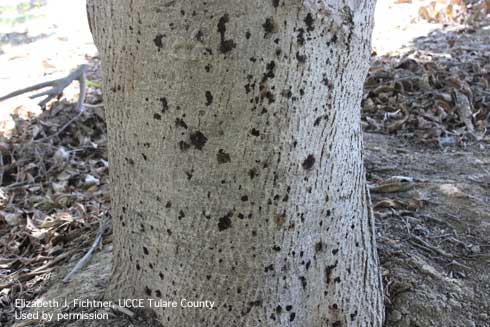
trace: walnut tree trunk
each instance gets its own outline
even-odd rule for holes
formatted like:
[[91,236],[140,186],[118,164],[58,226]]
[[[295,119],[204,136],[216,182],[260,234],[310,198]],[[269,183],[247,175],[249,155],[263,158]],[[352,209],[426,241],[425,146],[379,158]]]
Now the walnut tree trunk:
[[112,183],[114,246],[113,276],[106,296],[113,298],[150,298],[179,301],[183,299],[215,301],[215,309],[153,308],[164,326],[381,326],[384,314],[382,288],[378,268],[373,219],[370,210],[363,165],[360,102],[370,54],[370,38],[373,22],[374,0],[207,0],[88,0],[90,24],[102,60]]

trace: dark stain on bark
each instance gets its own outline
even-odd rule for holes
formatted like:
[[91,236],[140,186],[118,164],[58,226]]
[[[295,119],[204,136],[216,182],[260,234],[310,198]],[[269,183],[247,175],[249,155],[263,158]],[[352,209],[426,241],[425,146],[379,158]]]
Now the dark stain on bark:
[[336,260],[335,264],[326,266],[325,271],[325,282],[326,284],[330,284],[331,280],[331,276],[333,271],[337,266],[337,262]]
[[298,52],[296,52],[296,58],[299,63],[305,63],[306,61],[306,56],[304,55],[302,55]]
[[170,201],[168,201],[165,206],[165,208],[171,208],[172,204]]
[[232,40],[227,40],[225,39],[226,27],[226,23],[230,22],[229,21],[229,17],[227,13],[220,18],[218,23],[217,25],[218,31],[220,34],[220,44],[219,49],[221,53],[227,53],[231,51],[236,47],[236,43]]
[[308,170],[312,168],[315,162],[315,157],[311,154],[309,155],[308,155],[306,159],[303,161],[302,165],[303,169]]
[[314,122],[313,126],[317,127],[320,123],[323,117],[324,116],[320,116],[316,118]]
[[163,47],[163,37],[165,37],[165,35],[158,33],[153,40],[153,41],[155,45],[158,49],[159,52]]
[[206,91],[205,93],[206,101],[206,106],[210,106],[213,102],[213,96],[211,92],[210,91]]
[[229,212],[224,216],[220,218],[219,217],[218,228],[219,231],[223,231],[232,227],[232,223],[230,218],[232,217],[232,212]]
[[302,28],[300,28],[298,29],[297,42],[299,46],[303,46],[305,42],[305,38],[304,36],[305,30]]
[[305,290],[307,285],[307,282],[305,277],[304,276],[300,276],[299,278],[303,289]]
[[279,5],[280,0],[272,0],[272,4],[274,8],[277,8]]
[[251,35],[250,31],[247,31],[245,34],[245,36],[247,40],[250,39]]
[[207,138],[202,132],[198,131],[196,131],[190,135],[190,139],[191,143],[196,149],[201,150],[202,150],[208,139]]
[[143,251],[145,255],[148,255],[149,253],[148,249],[144,246],[143,247]]
[[257,172],[255,168],[250,169],[248,172],[248,176],[249,174],[250,179],[254,179],[257,175]]
[[262,81],[263,82],[267,81],[269,79],[273,79],[275,76],[274,72],[276,65],[274,61],[272,61],[267,64],[266,65],[266,71],[263,76]]
[[195,34],[195,38],[198,42],[203,43],[204,43],[203,37],[204,35],[202,31],[201,30],[197,30],[199,31]]
[[180,118],[176,118],[175,122],[175,126],[177,127],[181,127],[182,128],[187,129],[188,127],[184,120]]
[[332,327],[341,327],[342,325],[341,321],[335,321],[334,323],[333,321]]
[[189,149],[190,147],[190,145],[184,141],[180,141],[178,144],[181,151],[183,152]]
[[146,295],[151,296],[152,294],[152,290],[147,286],[145,286],[145,291]]
[[295,320],[295,316],[296,316],[295,312],[291,312],[290,314],[289,321],[291,322]]
[[305,23],[307,27],[307,32],[310,32],[314,30],[314,19],[310,12],[308,13],[304,20]]
[[168,108],[168,102],[166,98],[164,97],[160,97],[159,100],[161,104],[161,112],[164,113],[168,110],[169,106]]
[[323,249],[323,242],[320,241],[316,243],[315,246],[315,252],[317,253],[322,251]]
[[219,164],[222,164],[231,162],[231,158],[229,154],[225,152],[224,151],[223,149],[219,149],[218,153],[217,154],[217,160]]
[[268,17],[262,26],[265,32],[264,37],[268,37],[272,34],[277,32],[278,30],[277,24],[276,23],[273,18],[274,17]]

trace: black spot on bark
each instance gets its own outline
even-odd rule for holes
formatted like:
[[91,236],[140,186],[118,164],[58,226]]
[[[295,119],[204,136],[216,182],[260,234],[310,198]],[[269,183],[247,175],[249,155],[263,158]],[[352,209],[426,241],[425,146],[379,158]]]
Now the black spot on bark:
[[168,201],[165,206],[165,208],[171,208],[172,204],[170,201]]
[[274,61],[272,61],[267,64],[266,65],[266,71],[263,76],[262,81],[263,82],[268,81],[266,80],[271,79],[275,77],[274,71],[276,65]]
[[266,273],[270,271],[274,271],[274,266],[275,265],[271,264],[269,265],[264,268],[264,272],[266,272]]
[[220,34],[220,45],[219,49],[221,53],[225,53],[229,52],[235,48],[236,46],[235,42],[232,40],[225,40],[226,25],[229,21],[229,17],[228,14],[224,14],[219,20],[217,27],[218,27],[218,31]]
[[164,276],[162,272],[159,272],[159,276],[162,281],[164,278]]
[[308,13],[304,20],[305,23],[307,27],[307,31],[310,32],[314,30],[314,19],[310,12]]
[[264,37],[267,37],[274,33],[276,33],[278,29],[277,26],[277,25],[272,17],[268,17],[262,26],[264,30],[265,34]]
[[276,245],[275,244],[272,248],[274,251],[279,252],[281,249],[281,247]]
[[354,321],[358,313],[357,309],[355,312],[350,314],[351,321]]
[[163,44],[162,40],[164,36],[165,35],[163,35],[159,33],[158,33],[153,40],[153,41],[155,45],[158,49],[159,52],[162,47],[163,49]]
[[295,320],[295,316],[296,316],[295,312],[291,312],[293,313],[290,313],[290,315],[289,319],[291,322]]
[[272,4],[274,8],[277,8],[279,5],[280,0],[272,0]]
[[292,308],[292,305],[287,305],[286,307],[286,311],[288,311],[288,312],[292,310],[293,306]]
[[341,282],[341,278],[339,277],[335,277],[334,280],[335,283],[340,283]]
[[315,126],[315,127],[319,125],[323,117],[324,116],[320,116],[316,118],[313,126]]
[[331,275],[333,271],[337,266],[337,261],[332,265],[328,265],[325,269],[325,280],[326,284],[329,284],[331,281]]
[[209,73],[211,69],[212,66],[209,64],[208,63],[205,67],[206,72],[208,72]]
[[252,128],[252,130],[250,132],[252,135],[257,137],[260,136],[260,132],[254,128]]
[[185,213],[181,210],[179,211],[178,220],[180,220],[185,217]]
[[321,80],[322,84],[324,84],[326,86],[331,87],[331,84],[329,80],[326,76],[326,74],[324,74],[323,77],[322,82]]
[[161,298],[162,294],[160,290],[156,290],[155,293],[156,297]]
[[319,241],[321,242],[317,242],[315,245],[315,252],[317,253],[322,251],[323,247],[323,242]]
[[279,304],[275,309],[275,310],[277,314],[281,314],[282,312],[282,308]]
[[254,306],[262,306],[263,302],[261,299],[257,299],[259,300],[253,301],[248,303],[248,305],[253,307]]
[[152,291],[147,285],[145,288],[145,293],[149,296],[153,295],[152,294]]
[[175,122],[175,126],[177,127],[181,127],[182,128],[187,129],[188,127],[184,120],[180,118],[176,118]]
[[245,201],[244,202],[248,201],[248,197],[249,196],[245,195],[241,197],[241,201]]
[[211,92],[210,91],[206,91],[205,93],[206,101],[206,106],[208,106],[212,104],[213,102],[213,96]]
[[311,154],[309,155],[308,155],[306,159],[303,161],[302,165],[303,169],[308,170],[312,168],[315,162],[315,157]]
[[249,177],[252,179],[253,179],[257,176],[257,172],[255,168],[251,169],[248,172]]
[[231,211],[224,216],[220,218],[219,219],[218,226],[218,230],[221,231],[231,228],[232,224],[230,217],[232,216],[232,215]]
[[303,46],[305,42],[304,32],[305,34],[305,32],[303,28],[300,28],[298,29],[297,42],[299,46]]
[[149,252],[147,248],[143,246],[143,251],[146,256],[147,254],[148,256]]
[[332,323],[332,327],[341,327],[342,325],[341,321],[336,321]]
[[203,39],[204,34],[203,33],[200,29],[195,35],[195,37],[197,41],[202,43],[204,42]]
[[190,135],[190,139],[191,143],[196,149],[201,150],[202,150],[208,139],[207,138],[202,132],[198,131],[196,131]]
[[339,251],[339,249],[333,249],[332,252],[333,255],[336,255]]
[[164,113],[168,110],[168,103],[166,98],[165,97],[161,97],[160,99],[159,97],[160,104],[161,102],[161,112]]
[[246,39],[250,39],[251,35],[250,31],[247,31],[245,34]]
[[303,289],[305,290],[307,285],[307,282],[305,277],[304,276],[300,276],[299,278]]
[[147,161],[147,156],[143,153],[141,154],[144,160]]
[[296,52],[296,59],[297,59],[299,63],[305,63],[306,61],[306,56],[304,55],[302,55],[298,52]]
[[180,141],[178,144],[181,151],[185,151],[189,149],[190,147],[191,146],[187,143],[183,141]]
[[217,154],[217,160],[219,164],[223,164],[226,163],[231,162],[231,159],[229,154],[223,151],[223,149],[219,149],[218,153]]

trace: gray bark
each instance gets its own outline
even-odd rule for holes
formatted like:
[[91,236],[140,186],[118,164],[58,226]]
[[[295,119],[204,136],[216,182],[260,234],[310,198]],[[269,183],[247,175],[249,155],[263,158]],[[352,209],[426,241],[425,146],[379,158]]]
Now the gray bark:
[[114,242],[114,270],[107,296],[113,298],[159,298],[178,301],[182,299],[215,301],[215,309],[154,309],[165,326],[381,326],[384,314],[382,288],[378,268],[373,219],[369,210],[362,156],[362,136],[360,126],[360,102],[369,59],[374,0],[304,0],[224,1],[88,0],[90,23],[102,60],[111,170]]

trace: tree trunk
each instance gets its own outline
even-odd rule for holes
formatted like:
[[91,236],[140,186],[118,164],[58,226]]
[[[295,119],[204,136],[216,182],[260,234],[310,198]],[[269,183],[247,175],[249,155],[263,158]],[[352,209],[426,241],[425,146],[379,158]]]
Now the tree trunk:
[[[88,0],[91,27],[102,61],[112,183],[114,245],[113,274],[107,296],[111,298],[148,298],[178,301],[178,308],[153,308],[164,326],[381,326],[384,314],[382,288],[378,268],[373,219],[370,212],[363,165],[360,120],[360,102],[369,60],[374,0],[303,0],[226,1]],[[181,299],[214,301],[214,308],[189,309],[180,307]]]

